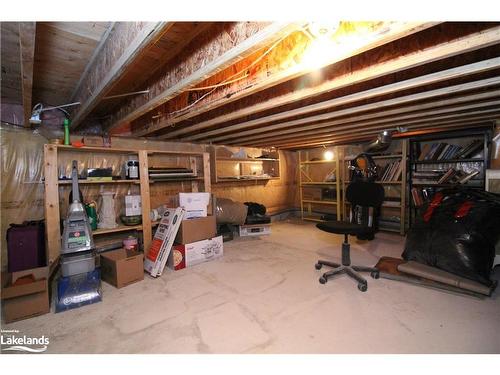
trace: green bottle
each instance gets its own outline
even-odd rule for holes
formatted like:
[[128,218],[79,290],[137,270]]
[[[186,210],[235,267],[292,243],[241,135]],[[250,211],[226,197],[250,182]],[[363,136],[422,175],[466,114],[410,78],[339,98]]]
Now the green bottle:
[[68,145],[70,144],[69,127],[70,123],[69,119],[65,118],[63,123],[64,127],[64,145]]

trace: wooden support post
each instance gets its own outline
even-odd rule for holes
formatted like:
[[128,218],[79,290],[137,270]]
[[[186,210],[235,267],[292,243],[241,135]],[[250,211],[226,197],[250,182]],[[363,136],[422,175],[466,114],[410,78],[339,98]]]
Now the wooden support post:
[[49,144],[44,144],[44,176],[45,180],[44,184],[45,190],[44,194],[45,198],[45,208],[44,213],[46,233],[46,245],[47,263],[51,270],[57,265],[57,260],[60,253],[61,244],[60,221],[59,201],[58,180],[57,147]]
[[[196,178],[197,176],[197,158],[193,156],[191,156],[190,158],[189,156],[189,161],[190,167],[195,174]],[[198,192],[198,180],[192,180],[191,183],[191,191],[194,192]]]
[[29,128],[29,121],[32,111],[32,100],[33,78],[34,55],[35,49],[35,40],[36,26],[35,22],[19,22],[19,37],[20,55],[21,67],[22,89],[24,120],[24,126]]
[[[204,152],[203,155],[203,164],[204,184],[204,191],[207,192],[211,192],[211,181],[210,160],[210,155],[208,152]],[[214,158],[213,163],[215,166],[215,160]]]
[[139,159],[141,195],[142,219],[143,233],[143,237],[144,253],[147,254],[148,253],[152,238],[152,229],[150,215],[151,208],[150,199],[150,189],[148,169],[148,150],[140,150],[138,153]]

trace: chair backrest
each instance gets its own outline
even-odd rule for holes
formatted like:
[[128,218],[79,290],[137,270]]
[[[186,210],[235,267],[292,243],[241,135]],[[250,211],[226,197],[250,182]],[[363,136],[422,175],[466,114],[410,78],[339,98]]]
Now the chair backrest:
[[353,182],[348,185],[346,191],[346,198],[353,206],[357,205],[367,207],[379,207],[383,203],[384,197],[384,188],[379,184],[372,182],[360,182]]

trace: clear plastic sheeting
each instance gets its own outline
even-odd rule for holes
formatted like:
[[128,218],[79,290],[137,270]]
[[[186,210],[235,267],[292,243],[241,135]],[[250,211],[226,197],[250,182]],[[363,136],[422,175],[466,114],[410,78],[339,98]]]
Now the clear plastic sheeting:
[[42,182],[43,170],[43,147],[47,140],[42,136],[26,129],[3,126],[0,129],[1,152],[1,265],[4,271],[7,266],[7,255],[6,232],[11,223],[20,224],[25,221],[44,219],[44,187]]

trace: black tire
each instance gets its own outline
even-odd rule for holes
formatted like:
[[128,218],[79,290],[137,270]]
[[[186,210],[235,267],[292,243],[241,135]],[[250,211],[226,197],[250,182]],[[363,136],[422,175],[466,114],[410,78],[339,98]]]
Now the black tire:
[[361,283],[358,284],[358,289],[362,292],[366,292],[367,290],[367,284]]
[[321,284],[325,284],[327,281],[327,279],[323,277],[320,277],[319,279],[319,283]]
[[315,264],[315,269],[318,270],[320,270],[322,268],[322,264],[318,263]]
[[380,276],[379,271],[372,271],[371,274],[370,274],[373,279],[379,279]]

